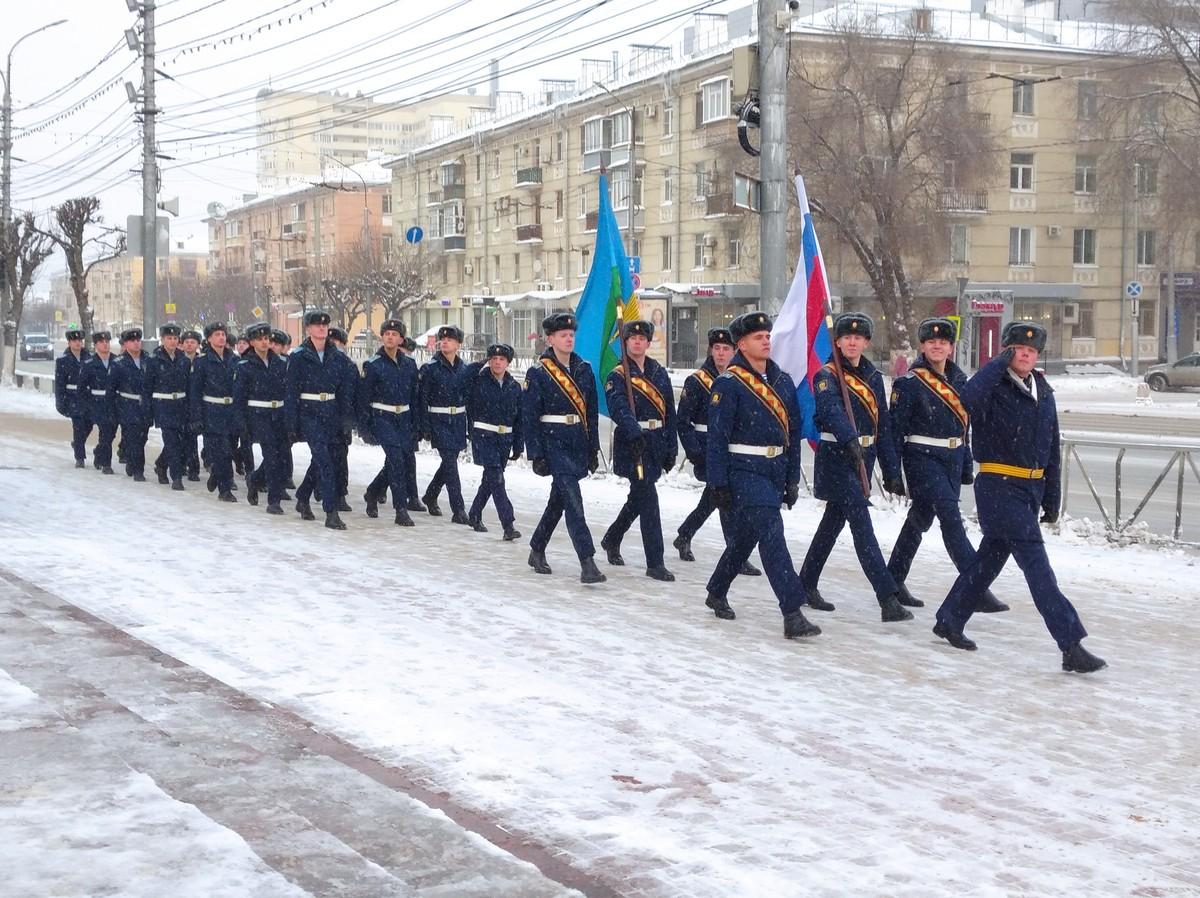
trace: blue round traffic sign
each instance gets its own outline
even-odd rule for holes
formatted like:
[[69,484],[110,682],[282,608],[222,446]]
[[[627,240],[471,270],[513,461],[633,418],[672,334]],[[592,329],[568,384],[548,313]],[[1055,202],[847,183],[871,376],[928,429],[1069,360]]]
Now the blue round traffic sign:
[[1143,285],[1137,281],[1131,281],[1126,284],[1125,290],[1126,296],[1132,299],[1135,299],[1139,297],[1143,291]]
[[411,244],[417,244],[424,238],[423,230],[418,226],[413,226],[406,230],[405,237],[406,241]]

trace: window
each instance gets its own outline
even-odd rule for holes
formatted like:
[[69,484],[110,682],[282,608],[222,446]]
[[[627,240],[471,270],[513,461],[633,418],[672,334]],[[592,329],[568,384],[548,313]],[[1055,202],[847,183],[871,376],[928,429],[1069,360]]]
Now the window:
[[605,130],[605,119],[597,118],[584,122],[583,127],[583,147],[584,153],[593,153],[605,148],[604,140]]
[[555,221],[561,221],[564,216],[565,205],[564,192],[561,190],[557,190],[555,196]]
[[1010,189],[1018,191],[1033,191],[1034,153],[1012,153],[1010,157]]
[[1099,83],[1094,81],[1079,81],[1077,85],[1078,89],[1077,98],[1077,119],[1088,121],[1097,119],[1099,114]]
[[499,150],[493,150],[491,153],[490,168],[490,177],[497,180],[500,176],[501,155]]
[[1089,300],[1077,302],[1078,314],[1078,320],[1072,336],[1095,338],[1095,323],[1094,302]]
[[1135,166],[1137,195],[1142,196],[1153,196],[1157,194],[1157,177],[1158,169],[1157,162],[1151,160],[1139,162]]
[[673,203],[673,172],[670,168],[663,171],[663,181],[661,203],[664,205],[669,205]]
[[498,253],[492,256],[492,282],[495,284],[499,284],[501,279],[501,257]]
[[1034,81],[1022,79],[1013,81],[1012,96],[1012,110],[1014,115],[1032,116],[1034,112]]
[[564,157],[566,138],[566,132],[561,130],[556,134],[555,141],[555,151],[554,162],[561,162]]
[[733,268],[739,268],[741,263],[742,241],[738,238],[734,238],[729,241],[729,258],[728,267]]
[[702,123],[706,123],[729,116],[731,103],[731,82],[726,77],[705,83],[701,87]]
[[968,253],[968,226],[964,224],[953,224],[950,228],[950,262],[954,264],[965,264],[969,262]]
[[1095,194],[1097,189],[1097,157],[1090,155],[1077,155],[1075,165],[1075,194]]
[[1156,232],[1152,230],[1138,230],[1137,235],[1137,265],[1142,266],[1152,266],[1156,264]]
[[695,189],[694,196],[698,199],[702,199],[707,196],[709,188],[709,177],[707,163],[697,163],[694,170],[695,182]]
[[668,236],[661,237],[661,270],[664,272],[669,272],[673,270],[672,238]]
[[588,190],[586,186],[581,186],[579,194],[579,213],[578,217],[581,219],[585,219],[588,211]]
[[382,214],[389,215],[392,213],[392,197],[388,192],[382,195]]
[[694,238],[694,250],[693,269],[703,269],[703,260],[705,248],[705,239],[703,234],[697,234]]
[[580,264],[578,273],[581,278],[585,277],[588,275],[590,268],[590,252],[587,248],[580,251]]
[[520,253],[513,253],[513,260],[514,267],[513,272],[513,282],[519,282],[521,278],[521,258]]
[[562,249],[556,249],[554,252],[554,274],[555,280],[564,280],[566,273],[564,263],[564,254]]
[[393,251],[393,235],[389,234],[383,234],[381,237],[381,250],[384,261],[390,261]]
[[475,180],[477,184],[482,181],[482,154],[475,154]]
[[[629,209],[630,189],[630,173],[627,167],[623,166],[612,172],[613,200],[613,210],[625,210]],[[635,205],[638,199],[635,195]]]
[[535,327],[534,318],[534,313],[532,309],[515,309],[511,312],[512,318],[510,328],[514,341],[527,343],[531,340],[536,339],[541,330]]
[[742,174],[735,174],[734,183],[734,204],[738,207],[757,211],[761,210],[761,182]]
[[1009,228],[1009,266],[1028,266],[1033,264],[1033,237],[1031,228]]
[[662,137],[670,137],[674,135],[675,125],[675,111],[673,103],[664,103],[662,109]]
[[1073,265],[1096,265],[1096,230],[1088,228],[1078,228],[1074,230],[1073,251]]
[[472,269],[473,269],[474,281],[475,284],[482,284],[484,281],[484,259],[481,255],[474,258]]
[[630,116],[628,112],[622,112],[612,116],[612,146],[624,146],[630,144]]
[[[1161,115],[1163,104],[1163,97],[1161,93],[1154,93],[1143,98],[1139,107],[1138,116],[1141,123],[1151,125],[1157,125],[1161,120]],[[1152,91],[1163,91],[1162,85],[1150,85]]]
[[1141,300],[1139,304],[1138,323],[1139,335],[1145,337],[1152,337],[1157,336],[1158,331],[1156,303],[1153,301]]

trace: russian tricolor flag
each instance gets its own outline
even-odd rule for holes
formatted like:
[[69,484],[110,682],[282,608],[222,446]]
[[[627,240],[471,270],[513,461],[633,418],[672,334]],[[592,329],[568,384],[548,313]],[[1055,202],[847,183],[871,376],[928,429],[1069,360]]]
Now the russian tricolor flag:
[[830,300],[826,273],[802,176],[796,176],[795,183],[802,220],[801,251],[789,292],[772,328],[772,357],[792,378],[797,386],[797,398],[802,415],[801,428],[803,436],[814,444],[819,437],[814,421],[815,402],[812,379],[833,351],[826,316]]

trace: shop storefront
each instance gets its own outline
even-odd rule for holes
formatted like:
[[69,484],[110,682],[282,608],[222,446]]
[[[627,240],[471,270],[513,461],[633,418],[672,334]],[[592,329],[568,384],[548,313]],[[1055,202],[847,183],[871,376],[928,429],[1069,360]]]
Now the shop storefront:
[[1174,321],[1167,321],[1166,296],[1166,273],[1160,274],[1160,294],[1163,320],[1161,330],[1162,338],[1159,357],[1167,358],[1166,342],[1168,334],[1175,333],[1177,352],[1180,357],[1200,350],[1200,272],[1175,273],[1175,275],[1175,310]]
[[[670,283],[661,285],[652,293],[662,297],[661,313],[668,326],[664,336],[668,367],[685,368],[698,366],[707,354],[706,336],[709,329],[716,327],[727,327],[734,317],[757,306],[759,298],[759,284],[696,284]],[[647,302],[642,300],[644,315],[653,314]]]

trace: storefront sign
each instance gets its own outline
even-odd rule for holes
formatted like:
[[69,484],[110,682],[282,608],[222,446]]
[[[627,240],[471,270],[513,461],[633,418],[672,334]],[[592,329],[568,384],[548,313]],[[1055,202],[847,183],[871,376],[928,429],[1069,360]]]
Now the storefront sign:
[[966,302],[966,311],[975,315],[1003,315],[1007,308],[1011,308],[1013,300],[1013,295],[1011,291],[990,290],[986,291],[968,291],[963,295]]

